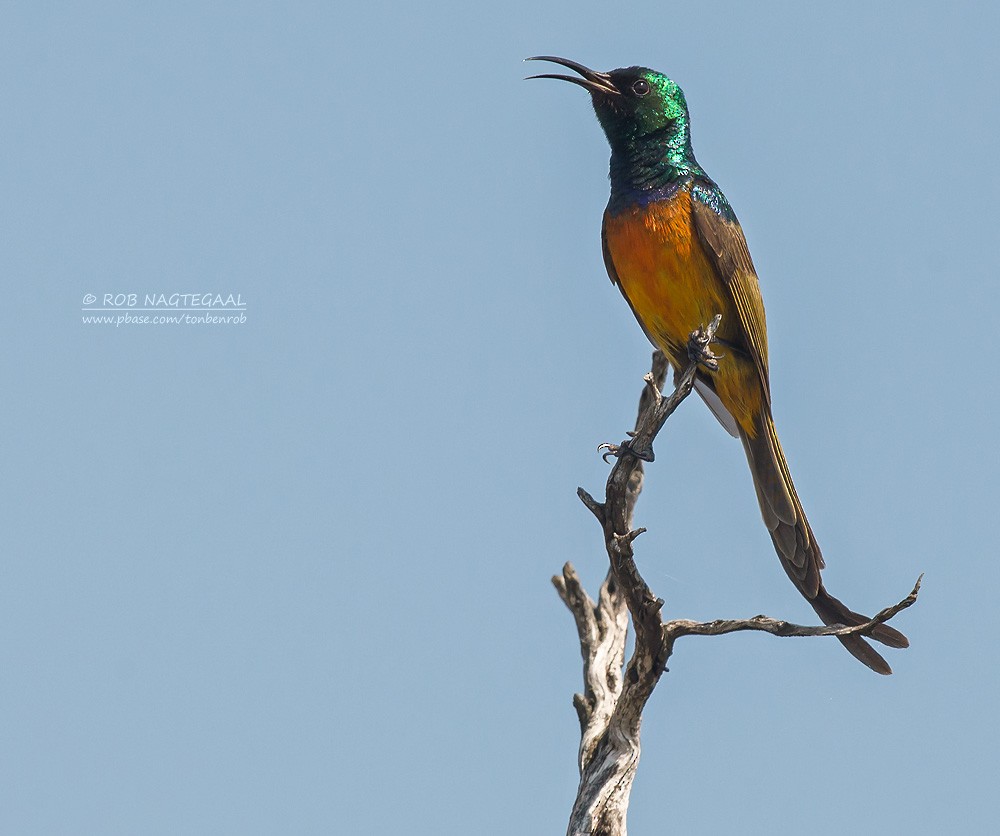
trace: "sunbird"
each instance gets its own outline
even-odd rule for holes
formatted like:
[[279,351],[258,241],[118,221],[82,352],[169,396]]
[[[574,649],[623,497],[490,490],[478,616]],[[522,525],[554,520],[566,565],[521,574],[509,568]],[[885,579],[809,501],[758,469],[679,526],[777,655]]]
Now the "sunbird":
[[[658,71],[636,66],[598,73],[574,61],[548,55],[526,59],[548,61],[575,71],[579,76],[545,73],[530,78],[553,78],[577,84],[589,92],[598,119],[610,145],[610,198],[603,217],[602,243],[605,266],[649,340],[664,353],[676,371],[688,365],[688,336],[720,313],[722,318],[715,340],[725,349],[716,371],[700,365],[694,387],[724,428],[743,443],[763,519],[785,572],[826,625],[857,626],[870,620],[828,593],[820,578],[824,560],[793,484],[772,417],[765,316],[757,275],[739,221],[722,191],[698,163],[692,150],[689,112],[683,91],[675,82]],[[860,635],[838,637],[851,654],[877,673],[891,674],[891,667]],[[871,638],[891,647],[906,648],[909,640],[898,631],[882,623],[870,633]]]

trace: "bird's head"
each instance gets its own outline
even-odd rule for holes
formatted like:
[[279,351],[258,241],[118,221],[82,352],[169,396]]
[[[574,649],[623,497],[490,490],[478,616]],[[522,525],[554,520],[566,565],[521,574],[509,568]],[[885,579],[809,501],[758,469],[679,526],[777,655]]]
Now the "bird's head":
[[578,73],[580,77],[558,74],[538,74],[529,78],[553,78],[577,84],[590,92],[595,111],[613,151],[623,150],[647,140],[659,143],[673,139],[687,144],[688,126],[688,110],[683,91],[675,82],[661,73],[642,67],[621,68],[605,73],[592,70],[576,62],[567,59],[549,56],[537,56],[525,60],[542,60],[562,65]]

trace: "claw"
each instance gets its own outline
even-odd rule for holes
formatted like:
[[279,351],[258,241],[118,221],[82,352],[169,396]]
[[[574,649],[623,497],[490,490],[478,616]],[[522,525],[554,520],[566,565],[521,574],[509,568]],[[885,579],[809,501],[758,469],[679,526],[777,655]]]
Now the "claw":
[[652,448],[645,444],[642,448],[638,448],[633,444],[636,434],[634,431],[629,431],[630,438],[619,445],[608,443],[604,443],[598,446],[598,451],[605,450],[601,457],[606,463],[610,463],[609,457],[614,458],[620,458],[627,454],[631,455],[645,462],[652,462],[654,459]]
[[721,315],[716,315],[708,325],[691,332],[688,343],[688,353],[691,360],[703,365],[714,372],[719,369],[718,361],[724,355],[716,355],[710,348],[710,344],[715,341],[715,335],[721,320]]
[[602,455],[603,461],[607,464],[611,463],[608,457],[616,458],[620,457],[622,450],[620,446],[609,443],[603,443],[597,448],[599,453],[603,449],[605,451]]

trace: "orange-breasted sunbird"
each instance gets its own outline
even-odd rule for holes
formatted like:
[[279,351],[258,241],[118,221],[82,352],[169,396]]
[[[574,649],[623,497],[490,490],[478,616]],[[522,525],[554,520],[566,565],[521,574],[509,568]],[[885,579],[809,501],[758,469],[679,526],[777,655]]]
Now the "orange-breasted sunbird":
[[[603,73],[563,58],[539,56],[530,60],[554,61],[579,75],[543,74],[531,77],[560,79],[586,88],[611,148],[610,171],[611,192],[601,228],[605,269],[625,298],[646,335],[678,371],[687,365],[690,333],[722,314],[716,338],[725,351],[715,371],[701,364],[694,387],[726,430],[742,442],[753,478],[761,513],[785,572],[826,625],[856,626],[869,621],[828,593],[822,582],[823,557],[793,484],[772,417],[765,315],[757,276],[741,226],[724,194],[698,163],[692,149],[688,108],[681,87],[661,73],[642,67],[630,67]],[[888,664],[860,635],[839,636],[845,647],[868,667],[882,674],[892,673]],[[905,635],[882,623],[869,632],[871,638],[891,647],[908,647]]]

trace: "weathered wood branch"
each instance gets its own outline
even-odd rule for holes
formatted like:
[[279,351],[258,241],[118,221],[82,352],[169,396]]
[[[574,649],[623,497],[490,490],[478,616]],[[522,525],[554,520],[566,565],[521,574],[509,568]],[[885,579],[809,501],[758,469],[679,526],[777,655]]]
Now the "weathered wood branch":
[[596,603],[590,598],[571,564],[566,563],[561,574],[552,579],[563,600],[576,618],[584,664],[585,693],[574,695],[574,703],[581,725],[581,741],[579,753],[579,764],[581,771],[592,759],[594,750],[601,736],[605,732],[622,690],[622,673],[628,624],[628,611],[617,584],[610,573],[603,583]]
[[[865,635],[916,601],[921,579],[906,598],[858,626],[805,627],[761,615],[741,620],[719,620],[703,623],[686,620],[662,621],[661,612],[664,602],[653,594],[637,569],[632,544],[646,529],[632,529],[634,508],[644,479],[643,461],[653,461],[652,442],[668,418],[692,390],[699,364],[716,369],[718,359],[709,348],[721,318],[717,316],[706,328],[693,332],[689,342],[690,363],[676,379],[673,393],[665,398],[661,393],[669,366],[661,351],[654,352],[652,370],[645,377],[635,429],[621,445],[601,445],[606,457],[617,458],[608,477],[604,502],[599,502],[581,487],[577,493],[602,526],[610,567],[596,603],[587,593],[570,563],[552,581],[576,620],[584,666],[584,692],[575,695],[574,702],[581,725],[579,760],[581,777],[568,828],[569,836],[626,836],[626,818],[631,788],[640,755],[640,728],[643,709],[664,670],[676,639],[686,635],[718,635],[747,630],[766,632],[778,636],[822,636]],[[635,647],[622,675],[629,615],[635,629]]]
[[884,623],[916,602],[923,576],[921,575],[908,595],[898,603],[884,609],[863,624],[849,627],[825,626],[821,627],[803,626],[761,615],[745,619],[698,622],[680,619],[663,623],[664,641],[671,644],[677,638],[687,635],[717,636],[740,631],[757,631],[783,637],[843,636],[852,635],[870,636],[873,629],[879,624]]

